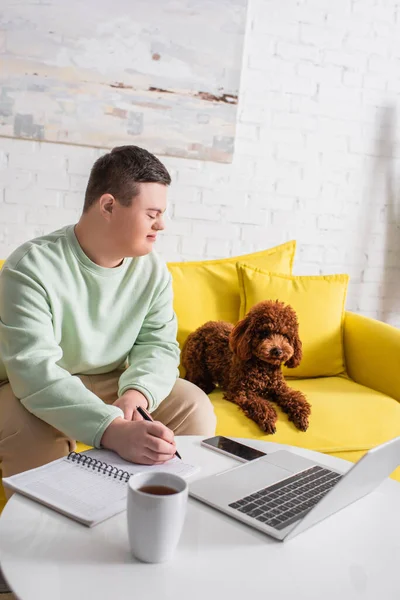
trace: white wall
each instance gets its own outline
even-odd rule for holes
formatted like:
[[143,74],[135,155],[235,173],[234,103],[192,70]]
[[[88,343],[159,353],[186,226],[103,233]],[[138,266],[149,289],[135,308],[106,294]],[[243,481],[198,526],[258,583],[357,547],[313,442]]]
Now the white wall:
[[[249,0],[248,21],[245,45],[235,155],[232,165],[160,157],[171,171],[173,182],[170,192],[171,221],[158,247],[167,260],[212,258],[239,254],[271,246],[293,238],[299,240],[295,272],[301,274],[347,272],[352,276],[346,308],[400,325],[400,10],[396,0]],[[102,151],[81,147],[41,143],[0,138],[0,256],[4,257],[25,240],[79,219],[89,168]]]

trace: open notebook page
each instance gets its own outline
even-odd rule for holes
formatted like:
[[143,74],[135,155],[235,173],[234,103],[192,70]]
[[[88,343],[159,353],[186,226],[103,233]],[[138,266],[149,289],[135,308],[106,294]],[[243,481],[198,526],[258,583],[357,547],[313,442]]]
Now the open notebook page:
[[[87,525],[92,526],[126,509],[127,482],[98,471],[64,457],[46,465],[3,479],[4,484],[12,489],[30,497],[70,517]],[[84,454],[128,472],[132,475],[141,472],[159,471],[173,473],[184,477],[188,477],[200,469],[175,458],[162,465],[151,466],[137,465],[124,460],[114,453],[107,450],[89,450]]]

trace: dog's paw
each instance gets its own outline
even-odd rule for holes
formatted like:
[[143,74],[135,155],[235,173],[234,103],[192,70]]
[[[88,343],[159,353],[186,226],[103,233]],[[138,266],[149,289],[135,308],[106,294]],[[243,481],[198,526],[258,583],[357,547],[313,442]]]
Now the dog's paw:
[[256,396],[241,395],[239,394],[235,396],[229,393],[225,393],[224,398],[228,400],[236,402],[240,407],[248,418],[252,420],[267,434],[274,434],[276,430],[275,424],[277,419],[277,415],[275,410],[271,403],[260,397]]
[[292,390],[290,396],[286,400],[285,404],[283,407],[289,418],[300,431],[307,431],[309,424],[309,417],[311,413],[311,406],[302,392]]
[[263,399],[261,399],[257,405],[258,409],[254,415],[253,413],[253,418],[263,431],[268,434],[272,434],[276,433],[277,414],[274,407],[268,402]]
[[266,421],[262,423],[261,422],[260,426],[263,431],[268,434],[272,434],[276,433],[276,428],[275,423],[271,423],[271,422]]
[[300,408],[302,409],[297,408],[289,417],[289,421],[290,419],[298,429],[304,432],[308,429],[309,425],[309,416],[311,411],[309,406],[306,405]]
[[308,417],[304,416],[301,416],[295,420],[293,419],[294,424],[295,424],[298,429],[304,432],[308,429],[309,425]]

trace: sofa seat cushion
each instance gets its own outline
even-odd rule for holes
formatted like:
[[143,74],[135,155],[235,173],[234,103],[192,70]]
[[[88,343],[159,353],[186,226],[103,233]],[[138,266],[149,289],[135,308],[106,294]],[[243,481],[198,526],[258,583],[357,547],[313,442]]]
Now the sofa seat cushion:
[[275,403],[278,416],[276,434],[266,435],[255,422],[245,416],[238,406],[225,400],[221,391],[215,391],[210,395],[217,417],[217,434],[226,436],[256,439],[302,447],[325,453],[354,452],[365,451],[392,438],[400,435],[400,403],[390,397],[354,382],[345,376],[323,378],[290,380],[289,385],[293,388],[302,391],[307,397],[311,405],[310,425],[306,432],[300,432]]

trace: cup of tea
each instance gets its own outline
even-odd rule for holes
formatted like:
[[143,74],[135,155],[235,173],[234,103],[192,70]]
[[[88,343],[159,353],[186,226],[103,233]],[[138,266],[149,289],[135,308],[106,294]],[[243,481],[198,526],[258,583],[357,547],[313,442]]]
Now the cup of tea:
[[128,535],[131,552],[139,560],[150,563],[158,563],[167,561],[173,556],[182,531],[186,513],[188,493],[188,483],[182,478],[173,474],[162,472],[153,472],[151,473],[140,473],[131,477],[128,484],[127,513]]

